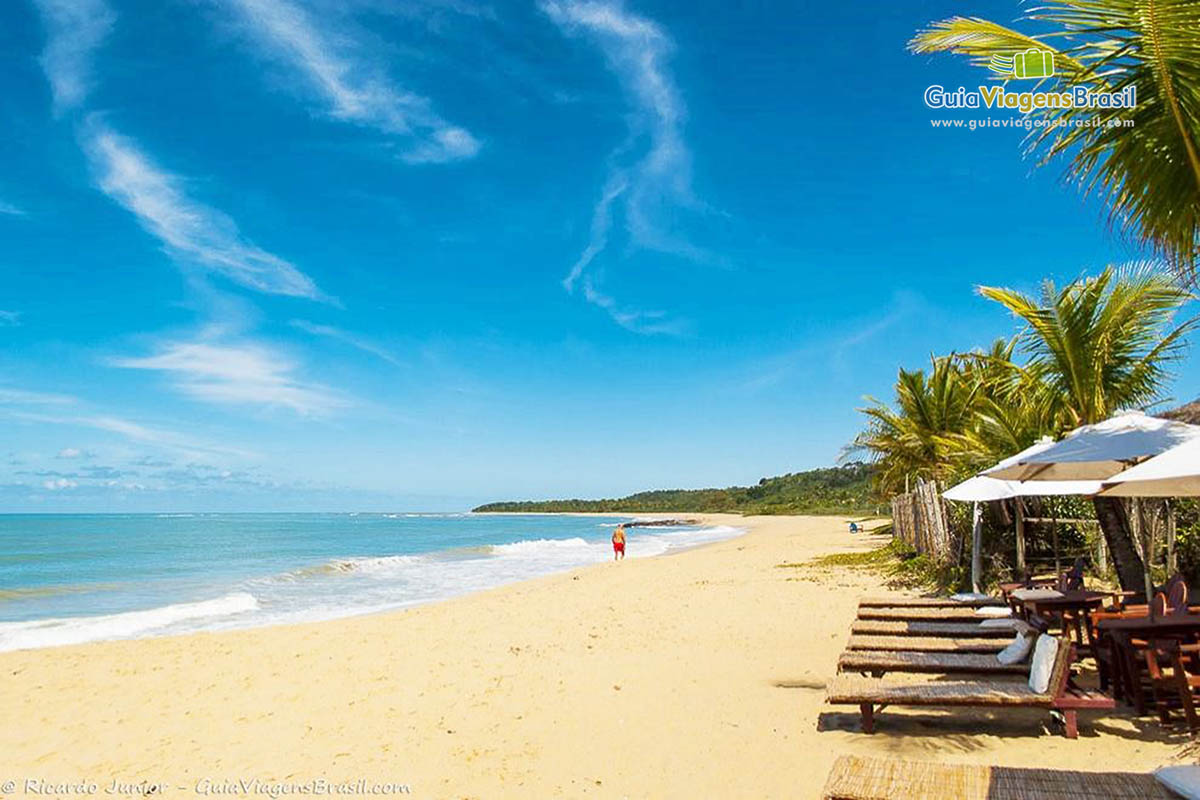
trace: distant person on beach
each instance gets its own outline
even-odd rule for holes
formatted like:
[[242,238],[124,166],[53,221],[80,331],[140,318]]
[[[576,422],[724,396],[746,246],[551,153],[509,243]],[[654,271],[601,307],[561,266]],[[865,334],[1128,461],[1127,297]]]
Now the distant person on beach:
[[625,528],[622,523],[616,527],[612,536],[612,541],[614,553],[614,561],[623,560],[625,553]]
[[851,534],[858,533],[860,529],[856,522],[850,522],[849,527],[849,531]]

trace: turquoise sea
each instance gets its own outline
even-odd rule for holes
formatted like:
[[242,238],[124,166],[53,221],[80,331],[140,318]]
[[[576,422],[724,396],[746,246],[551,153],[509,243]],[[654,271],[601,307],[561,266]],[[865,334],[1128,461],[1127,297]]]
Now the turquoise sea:
[[[0,515],[0,651],[85,642],[336,618],[414,605],[611,559],[609,537],[614,524],[629,518],[532,515],[420,514],[306,514],[277,514]],[[652,556],[736,535],[737,528],[723,527],[632,528],[627,547],[629,558]]]

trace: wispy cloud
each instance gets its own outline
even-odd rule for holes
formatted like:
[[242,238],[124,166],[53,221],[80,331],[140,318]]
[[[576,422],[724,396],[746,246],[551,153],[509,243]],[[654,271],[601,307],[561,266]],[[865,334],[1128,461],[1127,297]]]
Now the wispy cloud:
[[115,23],[116,16],[103,0],[33,0],[43,19],[47,34],[47,42],[41,58],[41,63],[51,87],[55,112],[60,113],[80,105],[90,91],[92,83],[92,56],[94,51],[105,39]]
[[276,58],[300,72],[308,84],[325,101],[327,114],[335,119],[372,128],[389,135],[403,137],[410,142],[401,158],[411,163],[441,163],[471,158],[480,150],[480,142],[466,129],[449,123],[436,113],[428,99],[394,85],[388,78],[382,65],[373,63],[362,55],[363,45],[347,36],[338,36],[330,31],[326,20],[314,20],[300,4],[286,0],[222,0],[239,14],[250,34]]
[[20,320],[21,316],[20,312],[4,310],[0,310],[0,327],[15,327],[21,324]]
[[231,405],[249,405],[270,408],[286,408],[304,416],[321,416],[348,404],[347,397],[318,384],[307,383],[295,376],[297,365],[281,354],[262,344],[247,342],[228,344],[201,340],[166,343],[156,354],[147,357],[114,359],[111,364],[124,368],[162,371],[174,377],[176,389],[200,401]]
[[173,257],[217,273],[243,286],[262,292],[321,300],[325,299],[312,280],[289,262],[248,242],[230,216],[190,199],[183,189],[180,178],[160,168],[129,139],[111,130],[94,116],[82,130],[83,143],[94,170],[99,188],[136,216],[141,226],[160,240]]
[[617,324],[626,329],[637,333],[652,334],[682,335],[688,331],[689,326],[687,322],[673,318],[664,311],[638,310],[620,306],[613,298],[597,290],[593,284],[591,276],[584,276],[582,283],[583,295],[586,300],[607,312]]
[[33,391],[0,387],[0,405],[27,406],[56,406],[71,405],[77,402],[76,398],[66,395]]
[[292,320],[290,324],[294,327],[311,334],[336,340],[367,353],[375,356],[395,366],[405,366],[403,362],[387,349],[372,341],[340,328],[332,326],[313,323],[303,320]]
[[[702,208],[692,189],[690,153],[682,133],[687,109],[666,64],[674,45],[657,23],[632,13],[617,1],[577,0],[544,0],[540,8],[566,33],[585,36],[600,47],[611,70],[616,74],[632,100],[628,139],[610,156],[610,172],[594,210],[589,242],[563,283],[571,292],[608,245],[615,212],[620,214],[631,245],[699,261],[713,261],[712,255],[670,231],[661,219],[677,208]],[[593,291],[584,293],[585,298],[608,311],[620,325],[621,317],[645,313],[630,310],[618,311],[615,302],[607,306],[598,302],[593,279]],[[644,329],[653,333],[671,332],[671,327]]]
[[172,431],[147,425],[120,417],[97,413],[64,414],[61,410],[56,411],[48,409],[32,410],[17,408],[0,407],[0,415],[13,419],[36,423],[92,429],[116,434],[137,443],[146,444],[190,454],[214,454],[247,457],[252,455],[245,450],[207,441]]
[[0,214],[11,216],[26,216],[27,212],[23,209],[9,202],[0,200]]

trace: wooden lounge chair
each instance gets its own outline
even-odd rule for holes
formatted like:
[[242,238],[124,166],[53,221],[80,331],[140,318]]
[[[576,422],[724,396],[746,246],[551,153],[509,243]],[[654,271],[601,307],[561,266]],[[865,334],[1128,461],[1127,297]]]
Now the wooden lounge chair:
[[1007,640],[978,637],[955,638],[949,637],[881,636],[852,634],[847,640],[846,650],[873,650],[957,653],[997,653],[1009,644]]
[[895,607],[918,608],[973,608],[985,606],[998,606],[1006,604],[1004,600],[997,598],[991,598],[967,600],[954,600],[950,598],[929,598],[921,597],[915,598],[882,596],[862,598],[859,602],[859,607]]
[[1149,773],[1089,772],[968,765],[951,765],[842,755],[834,764],[824,789],[824,800],[1114,800],[1179,800],[1178,796],[1165,788]]
[[838,672],[856,672],[879,677],[889,672],[953,674],[951,673],[969,673],[993,675],[1028,675],[1028,663],[1001,664],[993,654],[975,653],[953,653],[902,651],[847,650],[839,657]]
[[931,636],[976,637],[1011,639],[1014,635],[1014,627],[982,626],[976,622],[907,621],[901,620],[856,620],[851,627],[851,633],[858,634],[900,636]]
[[974,608],[948,607],[875,607],[859,606],[857,618],[864,620],[937,621],[980,622],[988,617],[976,614]]
[[859,705],[862,718],[862,729],[867,733],[874,732],[874,713],[889,705],[912,706],[1036,707],[1061,711],[1064,715],[1067,738],[1077,738],[1077,710],[1082,708],[1093,709],[1112,709],[1115,703],[1111,698],[1073,686],[1070,679],[1070,667],[1073,655],[1069,639],[1064,638],[1059,640],[1047,692],[1034,692],[1027,683],[1009,680],[966,680],[895,683],[876,678],[867,678],[843,674],[835,677],[827,685],[826,702],[835,705]]

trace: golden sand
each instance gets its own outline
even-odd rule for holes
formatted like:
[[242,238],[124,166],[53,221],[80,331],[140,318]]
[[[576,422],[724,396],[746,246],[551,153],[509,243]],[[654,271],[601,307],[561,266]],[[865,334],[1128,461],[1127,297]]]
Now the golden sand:
[[833,673],[860,595],[881,593],[874,577],[859,570],[779,567],[826,553],[868,547],[867,537],[851,537],[839,518],[707,516],[715,523],[746,526],[748,535],[671,556],[600,565],[399,612],[319,623],[0,654],[0,780],[15,780],[21,798],[25,779],[94,781],[102,795],[110,782],[162,781],[164,797],[192,798],[242,779],[302,785],[311,780],[409,784],[413,798],[659,797],[816,798],[838,754],[887,755],[947,762],[1144,771],[1179,758],[1186,736],[1164,729],[1152,718],[1081,713],[1081,738],[1073,742],[1046,732],[1044,711],[886,710],[873,737],[858,732],[856,709],[824,706],[823,683]]

